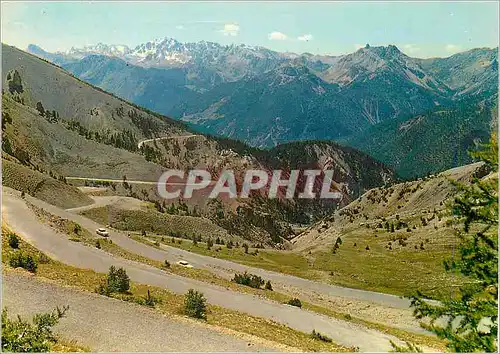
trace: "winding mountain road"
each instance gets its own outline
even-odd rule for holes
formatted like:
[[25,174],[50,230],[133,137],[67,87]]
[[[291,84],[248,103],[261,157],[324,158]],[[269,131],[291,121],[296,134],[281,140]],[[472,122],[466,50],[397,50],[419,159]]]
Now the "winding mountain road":
[[[84,181],[101,182],[120,183],[124,183],[123,179],[96,178],[82,177],[77,177],[69,176],[64,178],[68,180],[79,180]],[[132,184],[158,185],[158,181],[131,180],[126,180],[127,183]],[[168,182],[164,183],[168,185],[180,186],[193,185],[197,185],[197,183],[174,182]],[[211,181],[209,185],[212,185],[216,183],[216,181]]]
[[[185,294],[190,288],[203,292],[209,303],[255,316],[269,319],[306,333],[316,330],[329,336],[337,343],[347,346],[356,346],[362,351],[378,352],[391,350],[390,340],[400,343],[397,338],[367,328],[312,312],[247,294],[231,291],[222,287],[175,275],[147,265],[112,256],[104,251],[69,241],[67,237],[56,232],[48,226],[43,224],[20,196],[18,191],[4,187],[2,204],[3,208],[3,217],[6,223],[23,238],[50,257],[75,267],[92,269],[97,272],[106,273],[111,265],[124,268],[132,281],[165,288],[177,294]],[[166,258],[167,253],[137,242],[118,232],[111,232],[111,239],[118,245],[133,252],[155,259],[159,259],[158,255],[162,255],[162,259]],[[90,220],[66,211],[26,195],[26,200],[58,216],[74,220],[93,232],[99,225]]]
[[276,351],[281,349],[264,345],[250,335],[240,338],[227,333],[221,333],[213,328],[181,317],[163,315],[143,306],[125,302],[91,293],[79,291],[68,287],[64,287],[13,271],[3,272],[2,305],[8,308],[9,316],[20,315],[24,317],[30,317],[37,313],[51,312],[57,306],[70,306],[68,311],[55,328],[57,334],[66,340],[73,340],[88,347],[95,352],[221,352]]
[[160,137],[156,138],[148,139],[143,140],[138,143],[139,150],[144,143],[153,142],[157,140],[179,140],[187,138],[201,136],[196,134],[195,134],[192,134],[188,135],[176,136]]
[[[117,179],[97,178],[79,177],[75,177],[69,176],[68,177],[64,177],[68,180],[80,180],[84,181],[101,182],[119,183],[123,183],[123,179]],[[140,184],[157,185],[159,181],[152,181],[132,180],[126,180],[127,183]],[[184,185],[183,183],[179,183],[179,185]]]
[[[129,251],[151,259],[162,261],[166,259],[174,261],[184,259],[197,268],[225,271],[219,275],[234,275],[234,273],[247,271],[277,282],[297,287],[311,289],[320,293],[376,303],[382,305],[395,308],[409,309],[410,301],[394,295],[349,288],[321,283],[294,276],[244,265],[226,260],[214,258],[163,245],[161,250],[151,247],[130,239],[126,233],[115,230],[109,230],[110,236],[114,243]],[[65,210],[26,195],[29,202],[57,216],[77,222],[92,233],[98,228],[103,226],[81,215],[71,212],[80,210],[80,208]],[[115,202],[114,197],[101,197],[99,203],[95,206],[104,206]],[[88,209],[90,205],[82,208]]]
[[[187,261],[196,268],[204,269],[231,281],[235,273],[242,273],[246,271],[271,281],[275,290],[282,292],[325,307],[333,307],[342,312],[349,313],[358,317],[415,333],[428,334],[413,317],[409,301],[393,295],[342,287],[318,282],[290,275],[241,264],[227,260],[202,255],[166,245],[160,244],[161,249],[148,246],[130,239],[126,233],[108,228],[112,240],[123,248],[142,256],[162,262],[166,259],[173,263],[183,260]],[[35,204],[59,216],[79,223],[92,232],[98,227],[102,226],[76,213],[94,208],[119,203],[128,204],[128,209],[137,207],[137,199],[129,197],[107,196],[93,196],[94,204],[72,209],[63,210],[39,201],[34,201]]]

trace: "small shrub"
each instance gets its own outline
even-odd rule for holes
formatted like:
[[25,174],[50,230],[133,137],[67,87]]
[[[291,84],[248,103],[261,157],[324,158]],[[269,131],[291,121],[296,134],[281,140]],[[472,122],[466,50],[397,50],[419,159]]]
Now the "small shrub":
[[245,254],[248,254],[248,250],[249,248],[248,244],[244,243],[243,246]]
[[97,249],[101,249],[101,244],[99,238],[97,241],[96,239],[95,246]]
[[52,313],[40,314],[36,314],[31,321],[24,320],[19,316],[15,319],[9,319],[7,315],[7,308],[3,309],[1,318],[2,322],[2,351],[9,352],[48,352],[52,351],[52,346],[57,343],[57,339],[53,333],[53,328],[58,322],[60,318],[64,317],[68,307],[66,306],[61,309],[57,307]]
[[184,313],[190,317],[202,319],[206,319],[206,300],[203,294],[200,292],[190,289],[185,296],[184,307]]
[[20,267],[25,269],[32,273],[36,273],[37,267],[37,263],[35,259],[30,255],[24,255],[22,252],[18,251],[11,257],[9,261],[9,265],[14,268],[16,268]]
[[301,301],[297,298],[292,298],[294,299],[290,299],[287,303],[289,305],[301,308],[302,306],[302,305]]
[[270,281],[268,280],[265,285],[265,289],[268,290],[273,291],[272,285]]
[[165,260],[164,263],[164,267],[166,268],[170,268],[171,265],[170,264],[168,260]]
[[236,283],[258,289],[262,288],[260,287],[265,284],[265,281],[259,276],[252,274],[250,274],[245,271],[243,274],[235,274],[234,278],[231,280]]
[[19,239],[17,235],[13,233],[10,233],[8,237],[10,237],[9,238],[8,242],[10,247],[14,249],[18,249],[19,247]]
[[311,338],[325,342],[330,343],[332,342],[332,339],[328,337],[327,336],[313,330],[311,334]]

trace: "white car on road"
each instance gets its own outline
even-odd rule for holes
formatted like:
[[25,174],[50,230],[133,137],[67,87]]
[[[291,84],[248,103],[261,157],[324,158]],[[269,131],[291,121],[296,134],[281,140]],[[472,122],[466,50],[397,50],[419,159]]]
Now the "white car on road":
[[108,237],[109,235],[108,231],[104,228],[98,228],[96,231],[97,234],[104,237]]
[[188,263],[188,262],[184,260],[181,260],[177,262],[178,264],[183,266],[187,268],[192,268],[193,266]]

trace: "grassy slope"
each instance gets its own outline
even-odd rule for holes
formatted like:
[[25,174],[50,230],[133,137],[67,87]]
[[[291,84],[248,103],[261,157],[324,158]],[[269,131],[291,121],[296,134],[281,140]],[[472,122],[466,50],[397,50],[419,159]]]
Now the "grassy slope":
[[[464,278],[445,271],[442,264],[443,260],[452,257],[454,248],[458,240],[455,234],[455,230],[447,214],[446,203],[454,193],[454,189],[448,179],[466,181],[477,171],[481,172],[482,167],[479,163],[447,171],[435,177],[393,185],[389,187],[373,189],[331,217],[322,221],[295,240],[296,249],[307,255],[317,268],[331,270],[329,281],[342,285],[398,294],[407,295],[418,289],[435,298],[448,298],[453,292],[453,288],[462,283]],[[342,239],[342,244],[335,254],[331,251],[338,236]],[[396,226],[401,222],[407,223],[399,228]]]
[[47,175],[30,169],[14,162],[2,159],[2,182],[4,186],[10,187],[29,194],[35,197],[62,208],[72,208],[94,203],[92,199],[83,193],[77,188],[66,184]]
[[[297,276],[317,281],[354,288],[369,290],[398,295],[409,295],[420,288],[431,297],[440,298],[449,295],[451,288],[463,280],[445,272],[442,265],[442,260],[451,255],[452,230],[443,227],[443,231],[429,232],[431,228],[422,231],[426,234],[413,232],[411,245],[404,249],[389,251],[384,247],[394,238],[401,235],[406,236],[401,230],[396,233],[379,232],[377,236],[368,237],[364,227],[339,234],[344,243],[334,256],[329,248],[298,253],[267,250],[258,250],[257,255],[245,254],[242,248],[228,250],[224,245],[207,250],[204,242],[194,246],[191,241],[171,242],[171,237],[165,237],[165,244],[192,252],[232,261],[250,266]],[[426,250],[414,250],[414,245],[419,245],[422,241]],[[437,240],[425,243],[426,238]],[[369,252],[364,248],[370,246]],[[357,242],[357,247],[352,246]],[[160,237],[155,238],[159,241]]]
[[31,163],[52,171],[59,175],[110,178],[116,178],[121,179],[123,175],[127,175],[129,179],[136,179],[155,180],[162,172],[162,167],[146,161],[143,156],[110,146],[86,139],[75,132],[68,130],[59,123],[51,123],[37,114],[35,110],[4,97],[2,100],[3,108],[12,117],[12,124],[6,124],[4,134],[10,142],[14,150],[21,149],[25,151],[30,155]]

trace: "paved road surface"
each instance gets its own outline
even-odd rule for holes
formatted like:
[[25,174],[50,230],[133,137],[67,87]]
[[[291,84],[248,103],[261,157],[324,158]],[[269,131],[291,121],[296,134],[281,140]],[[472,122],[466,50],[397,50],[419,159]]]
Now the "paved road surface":
[[32,276],[10,271],[3,274],[3,306],[9,308],[9,315],[31,316],[37,313],[52,311],[57,306],[70,305],[67,314],[57,325],[56,330],[64,339],[74,340],[98,352],[162,352],[171,351],[176,352],[267,351],[277,351],[277,348],[267,347],[255,342],[253,338],[247,340],[213,330],[208,326],[196,324],[189,320],[160,314],[146,307],[60,286],[44,281],[39,280]]
[[190,134],[192,135],[188,135],[163,137],[156,138],[143,140],[138,143],[138,148],[140,149],[143,144],[148,142],[152,142],[156,140],[169,140],[173,139],[173,140],[177,139],[181,139],[199,136],[201,135]]
[[[4,187],[3,200],[3,216],[8,225],[34,246],[53,258],[67,264],[82,268],[88,268],[105,274],[111,265],[125,268],[131,279],[136,282],[166,288],[175,293],[183,294],[192,288],[203,292],[210,303],[259,317],[270,319],[309,334],[314,329],[329,336],[337,343],[348,346],[357,346],[362,351],[387,351],[391,349],[389,340],[400,342],[394,337],[388,336],[379,332],[291,306],[281,304],[255,296],[231,291],[221,287],[168,273],[153,267],[119,258],[115,258],[103,251],[70,241],[65,237],[42,223],[20,197],[20,193]],[[70,213],[30,197],[26,196],[29,201],[41,205],[51,213],[65,217],[69,217],[80,223],[82,227],[95,230],[95,223],[85,218]],[[139,254],[149,253],[153,251],[162,252],[151,247],[138,243],[119,233],[113,233],[111,237],[119,245],[128,249],[137,249]]]
[[[73,177],[69,176],[65,178],[68,180],[79,180],[99,182],[99,181],[106,182],[119,183],[123,183],[123,179],[115,179],[97,178],[77,177]],[[140,184],[157,185],[158,181],[152,181],[132,180],[126,180],[127,183]]]
[[[77,180],[97,182],[123,183],[123,179],[117,179],[99,178],[77,177],[69,176],[64,178],[68,180]],[[129,184],[137,184],[154,185],[158,185],[158,181],[131,180],[125,180]],[[171,182],[166,182],[167,185],[179,186],[194,185],[198,185],[199,183],[172,182]],[[218,181],[211,181],[209,185],[213,185]]]

